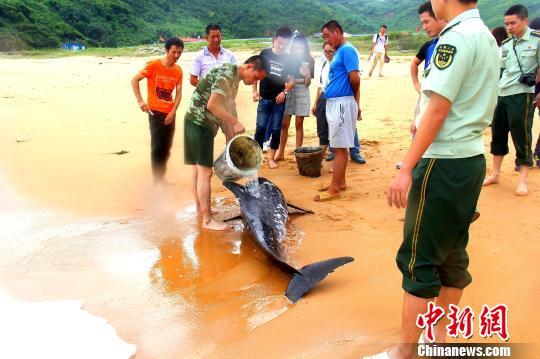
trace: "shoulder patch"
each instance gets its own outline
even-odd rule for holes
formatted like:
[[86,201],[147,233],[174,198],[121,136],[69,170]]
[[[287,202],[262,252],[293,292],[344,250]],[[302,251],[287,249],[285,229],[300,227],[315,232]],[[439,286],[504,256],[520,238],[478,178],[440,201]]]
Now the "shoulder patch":
[[442,44],[437,47],[435,55],[433,61],[436,67],[440,70],[444,70],[449,67],[450,67],[453,62],[457,50],[455,46],[448,44]]
[[507,43],[513,39],[513,37],[510,37],[501,42],[501,45]]
[[533,31],[532,30],[531,35],[536,37],[540,37],[540,31]]

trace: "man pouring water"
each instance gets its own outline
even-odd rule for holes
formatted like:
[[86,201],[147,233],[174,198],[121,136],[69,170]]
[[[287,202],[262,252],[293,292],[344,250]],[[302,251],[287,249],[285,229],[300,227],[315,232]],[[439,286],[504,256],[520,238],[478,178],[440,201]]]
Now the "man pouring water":
[[213,218],[211,210],[211,189],[210,182],[213,172],[214,139],[221,124],[233,129],[235,134],[243,133],[245,129],[243,124],[236,118],[235,101],[240,81],[247,85],[251,85],[266,77],[266,62],[261,56],[251,56],[243,65],[225,64],[211,70],[204,78],[200,80],[192,96],[188,111],[185,116],[184,127],[184,163],[192,167],[192,191],[194,195],[197,211],[197,215],[202,221],[202,227],[205,229],[221,231],[229,229],[228,225]]

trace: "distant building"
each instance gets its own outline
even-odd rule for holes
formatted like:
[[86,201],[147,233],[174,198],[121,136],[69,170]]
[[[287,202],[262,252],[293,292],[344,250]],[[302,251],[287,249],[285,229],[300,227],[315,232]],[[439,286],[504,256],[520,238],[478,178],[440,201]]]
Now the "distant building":
[[199,35],[197,38],[189,36],[187,37],[180,37],[180,38],[184,43],[197,42],[203,42],[207,41],[205,39],[201,39]]
[[83,44],[79,43],[69,42],[70,43],[65,43],[60,46],[62,49],[72,51],[78,51],[85,50],[86,48]]

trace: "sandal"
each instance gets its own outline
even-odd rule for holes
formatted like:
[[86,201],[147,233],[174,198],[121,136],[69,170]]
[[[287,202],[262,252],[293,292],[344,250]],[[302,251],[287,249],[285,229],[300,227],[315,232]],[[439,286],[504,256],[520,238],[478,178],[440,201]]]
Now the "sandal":
[[[329,190],[330,186],[328,184],[327,186],[323,186],[317,190],[320,192],[325,192]],[[346,191],[347,189],[347,187],[340,187],[339,190],[342,191]]]
[[317,202],[324,202],[340,199],[341,197],[339,193],[334,195],[331,194],[325,191],[315,196],[314,201]]

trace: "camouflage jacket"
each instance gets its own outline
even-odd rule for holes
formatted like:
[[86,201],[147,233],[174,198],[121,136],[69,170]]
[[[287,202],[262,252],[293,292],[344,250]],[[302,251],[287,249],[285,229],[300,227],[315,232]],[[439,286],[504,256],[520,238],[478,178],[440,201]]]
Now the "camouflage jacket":
[[203,78],[199,82],[192,95],[188,111],[185,116],[185,120],[208,128],[214,131],[214,135],[216,135],[221,121],[212,114],[207,108],[207,104],[210,97],[211,93],[217,93],[224,96],[224,107],[230,113],[236,116],[235,99],[239,87],[238,66],[231,64],[224,64],[213,69]]

